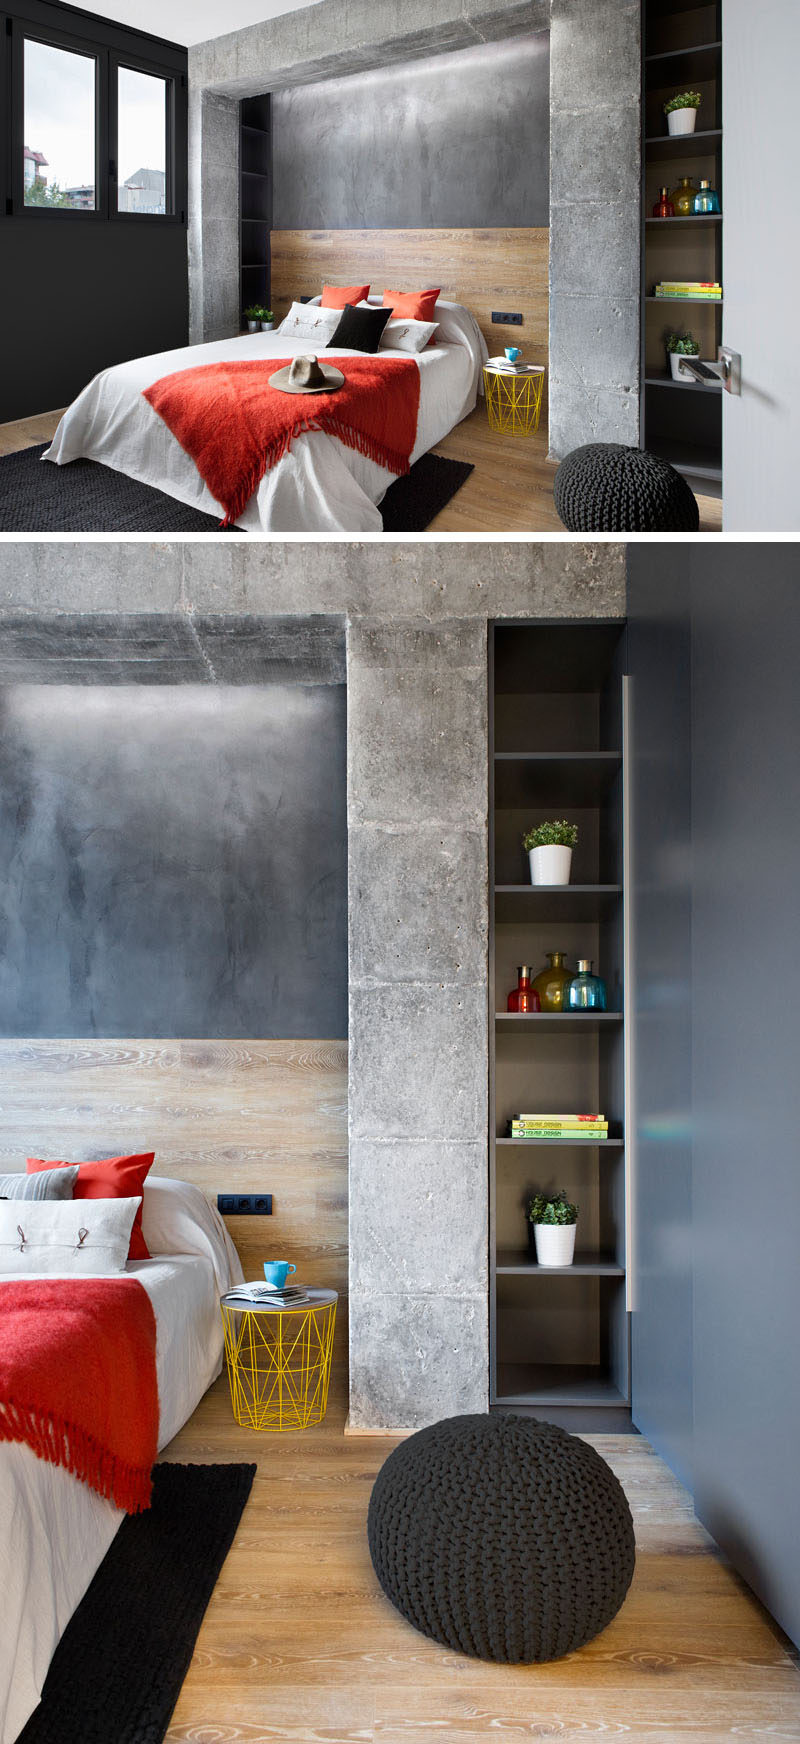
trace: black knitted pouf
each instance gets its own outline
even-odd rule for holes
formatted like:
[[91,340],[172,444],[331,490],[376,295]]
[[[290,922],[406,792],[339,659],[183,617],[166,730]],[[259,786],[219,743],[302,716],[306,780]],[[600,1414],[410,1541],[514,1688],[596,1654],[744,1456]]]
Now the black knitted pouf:
[[554,478],[554,504],[564,526],[570,531],[657,532],[691,532],[699,530],[699,505],[686,481],[669,463],[647,451],[611,443],[595,443],[574,450],[561,463]]
[[445,1420],[410,1437],[389,1456],[375,1480],[369,1507],[367,1540],[379,1585],[404,1618],[427,1636],[464,1654],[507,1664],[554,1660],[585,1645],[612,1620],[622,1603],[633,1575],[635,1550],[631,1515],[623,1490],[606,1462],[591,1446],[555,1426],[519,1416],[469,1415]]

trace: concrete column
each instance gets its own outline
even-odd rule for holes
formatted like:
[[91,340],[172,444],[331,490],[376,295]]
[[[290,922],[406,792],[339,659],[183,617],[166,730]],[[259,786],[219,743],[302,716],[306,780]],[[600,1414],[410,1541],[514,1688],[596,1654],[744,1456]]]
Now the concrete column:
[[485,621],[359,621],[348,626],[348,809],[350,940],[350,1423],[356,1429],[412,1429],[453,1413],[486,1410],[488,1377],[487,1276],[487,701]]
[[550,451],[558,459],[576,447],[597,440],[636,445],[639,439],[640,207],[640,0],[551,0]]
[[189,109],[189,204],[188,249],[190,305],[190,340],[193,344],[231,336],[240,330],[239,247],[239,125],[238,104],[234,99],[190,86]]

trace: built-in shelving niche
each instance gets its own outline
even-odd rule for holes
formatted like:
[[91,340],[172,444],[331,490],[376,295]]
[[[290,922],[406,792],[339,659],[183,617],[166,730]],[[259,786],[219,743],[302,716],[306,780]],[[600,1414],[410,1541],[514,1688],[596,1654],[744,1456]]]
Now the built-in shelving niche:
[[240,123],[240,292],[241,308],[256,304],[266,305],[270,296],[269,241],[272,219],[271,112],[269,94],[244,99],[239,105]]
[[[629,1330],[626,1291],[624,808],[623,704],[624,628],[617,622],[567,625],[495,624],[490,642],[491,740],[490,773],[490,857],[492,881],[490,1039],[491,1407],[527,1411],[574,1428],[629,1428]],[[506,998],[522,961],[542,968],[546,950],[564,949],[572,967],[579,956],[592,958],[609,986],[609,1015],[507,1017]],[[580,1206],[575,1266],[564,1271],[542,1272],[528,1253],[524,1203],[536,1187],[565,1187]],[[534,821],[563,816],[580,825],[571,885],[562,889],[533,889],[520,837]],[[509,1117],[520,1109],[607,1113],[611,1136],[605,1143],[512,1141],[506,1136]]]
[[[669,460],[699,492],[720,495],[722,475],[722,388],[674,381],[666,363],[664,335],[667,328],[689,329],[700,344],[702,358],[715,360],[722,335],[723,303],[673,302],[654,298],[653,286],[664,279],[717,280],[723,285],[723,217],[655,220],[651,216],[661,185],[672,191],[680,176],[708,177],[724,204],[722,184],[722,0],[644,0],[643,104],[641,446]],[[669,137],[662,103],[687,87],[698,90],[703,98],[694,135]]]

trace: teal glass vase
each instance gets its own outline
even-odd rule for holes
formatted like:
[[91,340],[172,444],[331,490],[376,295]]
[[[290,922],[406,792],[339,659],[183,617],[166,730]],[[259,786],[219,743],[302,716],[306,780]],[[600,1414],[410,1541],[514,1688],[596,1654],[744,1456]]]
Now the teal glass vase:
[[701,179],[699,191],[694,195],[694,215],[720,214],[720,202],[717,192],[710,185],[708,179]]
[[567,1009],[575,1011],[588,1010],[607,1011],[607,992],[605,980],[593,973],[593,963],[586,959],[578,959],[578,973],[571,981],[567,990],[565,1004]]

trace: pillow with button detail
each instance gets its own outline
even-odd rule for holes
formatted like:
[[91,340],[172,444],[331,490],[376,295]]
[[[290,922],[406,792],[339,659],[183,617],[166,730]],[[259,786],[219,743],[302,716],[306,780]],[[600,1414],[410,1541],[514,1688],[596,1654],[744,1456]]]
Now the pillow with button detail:
[[438,327],[437,322],[425,322],[408,319],[402,320],[391,319],[386,326],[380,340],[380,349],[389,349],[418,354],[430,343]]
[[55,1168],[31,1174],[15,1173],[0,1175],[0,1200],[47,1200],[51,1201],[71,1199],[78,1174],[77,1166]]
[[326,345],[340,318],[341,311],[330,308],[323,308],[318,304],[305,304],[293,302],[289,311],[277,330],[280,335],[299,340],[304,343],[311,342],[319,346]]
[[[73,1188],[74,1199],[116,1199],[136,1196],[140,1200],[132,1225],[128,1258],[132,1260],[151,1258],[142,1233],[141,1197],[145,1179],[153,1163],[155,1153],[143,1153],[138,1155],[121,1156],[78,1164],[78,1177]],[[29,1175],[45,1170],[70,1167],[66,1162],[27,1158],[27,1171]]]
[[329,347],[342,347],[370,354],[377,353],[383,331],[390,319],[392,312],[390,308],[358,308],[348,303],[329,342]]
[[116,1276],[125,1270],[132,1226],[136,1213],[141,1211],[141,1200],[137,1198],[115,1198],[90,1203],[76,1201],[17,1201],[0,1204],[0,1273],[14,1275],[37,1273],[50,1275]]
[[343,310],[349,304],[355,304],[369,296],[370,284],[357,286],[341,287],[327,285],[323,286],[321,298],[321,307]]

